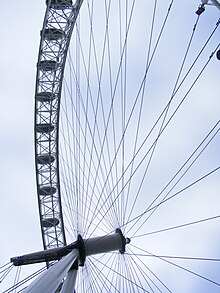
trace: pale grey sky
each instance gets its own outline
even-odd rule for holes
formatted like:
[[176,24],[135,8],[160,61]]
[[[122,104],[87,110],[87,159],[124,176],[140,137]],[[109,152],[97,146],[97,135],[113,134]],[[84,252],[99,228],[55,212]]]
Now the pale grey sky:
[[[1,96],[0,119],[0,204],[1,208],[0,219],[1,238],[0,265],[7,263],[11,257],[42,249],[38,210],[35,177],[34,156],[34,134],[33,130],[34,108],[34,99],[36,68],[41,29],[45,10],[45,0],[33,1],[24,0],[11,2],[6,0],[2,0],[0,15],[1,38],[0,77]],[[219,82],[220,70],[220,62],[214,58],[210,68],[194,94],[195,98],[185,109],[190,114],[195,113],[194,120],[180,122],[181,132],[186,133],[193,124],[200,123],[200,129],[210,129],[212,123],[206,124],[206,119],[214,123],[220,116]],[[219,247],[220,237],[215,237],[219,230],[213,225],[206,234],[206,239],[202,238],[202,230],[175,236],[171,240],[176,245],[173,245],[173,254],[184,254],[184,249],[180,249],[182,244],[189,241],[194,237],[201,237],[201,253],[207,251],[207,255],[216,256],[215,252]],[[196,190],[195,198],[191,201],[192,207],[188,206],[184,199],[178,203],[183,207],[182,212],[196,215],[197,210],[207,209],[209,204],[209,215],[216,215],[219,211],[220,201],[211,204],[207,196],[205,201],[200,202],[200,195],[210,191],[205,184]],[[203,283],[202,289],[200,284],[189,278],[189,284],[182,284],[178,274],[175,270],[170,272],[173,283],[177,283],[183,288],[178,292],[218,292],[220,287],[209,287],[210,283]],[[213,27],[219,16],[219,11],[213,7],[208,7],[197,38],[198,47],[203,34],[207,34]],[[181,148],[185,141],[181,141],[181,135],[176,136],[177,143],[174,150],[171,143],[173,138],[171,130],[169,141],[164,143],[164,149],[160,151],[161,157],[168,157],[177,153],[177,159],[172,158],[173,162],[181,157]],[[220,162],[219,146],[220,140],[219,138],[208,153],[206,165],[200,165],[202,175],[205,169],[210,170]],[[211,268],[205,266],[200,269],[204,275],[219,281],[220,268],[216,266]],[[193,13],[201,1],[189,0],[186,3],[186,10],[181,13]],[[167,222],[172,221],[172,216],[181,216],[180,208],[177,214],[163,210],[160,215],[159,222],[164,218]],[[212,189],[216,200],[219,193],[219,173],[213,177]],[[181,28],[177,42],[181,42],[186,27],[190,29],[193,22],[190,18]],[[161,234],[149,240],[149,247],[159,253],[157,249]],[[200,135],[199,129],[194,137],[189,137],[188,145],[196,146]],[[168,277],[166,268],[162,265],[159,269],[160,275],[164,278]],[[155,162],[155,167],[152,171],[152,177],[157,171],[160,167],[160,156]],[[209,50],[217,45],[220,39],[218,31]],[[164,238],[164,253],[170,245],[170,239]],[[13,280],[8,279],[7,286],[0,284],[0,291],[13,284]],[[166,65],[166,53],[162,58]],[[154,67],[160,68],[160,60]],[[168,70],[172,70],[171,64],[167,64]],[[175,203],[168,210],[173,211]],[[149,223],[148,229],[152,230],[157,227],[151,228]],[[152,178],[151,185],[156,184]],[[194,172],[188,176],[193,178]],[[192,182],[189,177],[187,183]],[[180,149],[180,154],[175,150]],[[211,242],[214,247],[209,247]],[[211,248],[213,253],[209,253]],[[175,23],[173,28],[175,32]]]

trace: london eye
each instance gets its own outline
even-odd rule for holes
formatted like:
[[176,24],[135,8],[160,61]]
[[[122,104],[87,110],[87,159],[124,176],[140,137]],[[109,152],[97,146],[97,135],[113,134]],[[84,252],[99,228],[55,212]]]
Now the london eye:
[[3,292],[183,292],[219,292],[220,283],[219,270],[220,261],[218,228],[220,219],[219,179],[220,161],[219,150],[220,110],[219,87],[220,56],[219,19],[220,1],[130,0],[117,1],[107,0],[47,0],[37,63],[34,117],[34,136],[37,197],[43,247],[38,251],[11,257],[11,263],[1,267],[2,280],[11,275],[11,270],[27,268],[31,265],[34,273],[36,264],[43,267],[37,273],[18,281]]

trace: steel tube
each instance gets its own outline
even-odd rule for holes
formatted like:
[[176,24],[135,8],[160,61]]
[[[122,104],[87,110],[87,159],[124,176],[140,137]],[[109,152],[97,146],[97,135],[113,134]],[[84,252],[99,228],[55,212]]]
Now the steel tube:
[[74,262],[78,257],[79,253],[77,249],[73,249],[71,252],[55,264],[48,269],[45,273],[41,275],[30,284],[23,292],[26,293],[37,293],[41,292],[44,293],[48,293],[55,292],[55,291],[58,287],[72,266]]

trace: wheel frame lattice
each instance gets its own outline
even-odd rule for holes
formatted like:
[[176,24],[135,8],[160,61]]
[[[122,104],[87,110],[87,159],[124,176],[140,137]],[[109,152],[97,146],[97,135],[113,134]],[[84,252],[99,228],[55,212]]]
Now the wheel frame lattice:
[[35,95],[35,123],[34,127],[35,139],[35,162],[38,202],[40,218],[41,230],[43,241],[43,246],[45,250],[66,245],[66,241],[63,217],[62,212],[60,184],[59,171],[59,118],[62,84],[66,59],[71,35],[83,0],[76,0],[74,4],[69,0],[52,0],[46,1],[47,7],[42,30],[37,66],[37,71]]

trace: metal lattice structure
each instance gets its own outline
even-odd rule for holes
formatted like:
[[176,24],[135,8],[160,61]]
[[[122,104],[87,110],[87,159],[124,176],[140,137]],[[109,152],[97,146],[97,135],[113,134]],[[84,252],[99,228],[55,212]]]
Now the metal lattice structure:
[[[173,270],[164,268],[166,284],[160,278],[163,264],[181,268],[184,274],[178,273],[174,279],[192,282],[191,278],[183,279],[185,271],[189,272],[213,285],[220,285],[214,274],[212,279],[194,271],[194,260],[220,261],[218,254],[213,258],[212,254],[206,254],[206,243],[200,247],[201,242],[210,238],[209,232],[201,235],[200,229],[181,235],[177,231],[174,236],[159,234],[220,218],[215,210],[219,197],[214,188],[207,196],[213,197],[212,214],[207,214],[209,207],[194,217],[197,192],[192,195],[188,189],[217,171],[220,167],[200,173],[203,163],[193,170],[191,168],[219,131],[214,132],[219,122],[207,133],[205,128],[202,133],[205,137],[195,150],[194,144],[190,145],[192,153],[188,152],[188,139],[196,134],[202,127],[198,124],[189,132],[184,129],[181,121],[195,121],[194,111],[189,112],[187,107],[179,110],[187,96],[199,96],[196,86],[197,81],[215,54],[220,60],[220,44],[209,44],[206,54],[202,52],[211,38],[204,37],[205,43],[198,56],[203,54],[205,63],[198,64],[194,54],[198,44],[194,48],[195,32],[202,33],[197,26],[199,18],[210,4],[220,8],[219,0],[201,1],[195,16],[193,4],[189,4],[190,18],[190,32],[185,41],[187,50],[183,52],[181,43],[176,57],[177,48],[173,44],[178,28],[173,28],[173,16],[181,16],[185,3],[177,2],[174,10],[173,0],[163,2],[155,1],[120,1],[46,0],[46,12],[42,30],[37,67],[35,98],[35,158],[37,191],[41,230],[44,250],[11,258],[12,265],[19,266],[40,263],[47,263],[46,273],[38,277],[24,292],[99,292],[135,292],[158,292],[173,291]],[[180,59],[180,67],[175,67],[179,80],[167,71],[167,64],[177,64]],[[184,191],[190,200],[175,202],[173,209],[171,200]],[[172,263],[172,259],[188,261],[187,268]],[[150,218],[157,209],[162,213],[151,225]],[[208,197],[198,189],[199,201],[203,204]],[[193,78],[188,85],[183,84],[190,71]],[[171,76],[175,87],[166,86]],[[190,241],[182,246],[178,244],[188,237]],[[219,19],[212,32],[211,37],[220,25]],[[192,211],[182,213],[184,207],[192,207]],[[201,258],[196,256],[199,248],[204,252]],[[180,137],[181,147],[177,138],[182,129],[184,134]],[[203,122],[205,116],[202,112],[198,120]],[[167,210],[162,210],[168,201],[170,205]],[[151,80],[146,90],[148,74]],[[157,233],[160,238],[151,240],[148,236],[157,237]],[[193,62],[187,71],[190,57]],[[214,155],[211,149],[208,159]],[[214,121],[209,117],[207,124]],[[217,178],[216,189],[220,185]],[[182,18],[185,27],[185,14]],[[181,86],[180,95],[176,94]],[[213,184],[210,178],[209,187]],[[201,71],[194,67],[195,63]],[[192,87],[196,94],[191,93]],[[76,21],[79,16],[82,21]],[[151,161],[155,155],[155,162]]]
[[58,157],[59,151],[58,140],[59,108],[62,84],[65,62],[72,31],[83,0],[78,0],[73,4],[71,0],[53,0],[46,1],[47,7],[46,14],[41,34],[41,40],[37,68],[36,90],[35,97],[35,156],[36,166],[37,188],[40,219],[44,249],[64,246],[66,243],[61,204],[61,196],[59,180],[59,164]]

